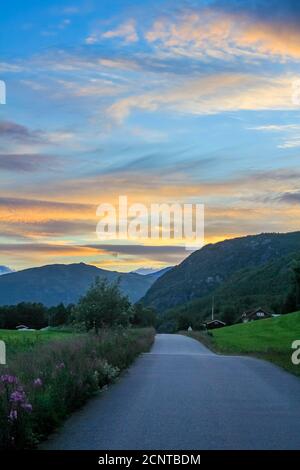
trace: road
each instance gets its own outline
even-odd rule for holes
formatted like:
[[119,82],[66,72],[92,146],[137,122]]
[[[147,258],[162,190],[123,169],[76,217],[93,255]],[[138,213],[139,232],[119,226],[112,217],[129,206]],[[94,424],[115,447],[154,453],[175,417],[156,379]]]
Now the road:
[[300,449],[300,380],[267,362],[247,357],[216,355],[193,339],[178,335],[161,334],[156,336],[154,345],[150,353],[142,355],[118,382],[92,400],[78,412],[74,413],[57,434],[52,435],[42,448],[47,449],[65,449],[130,450],[137,449],[141,450],[154,449],[162,450],[235,449]]

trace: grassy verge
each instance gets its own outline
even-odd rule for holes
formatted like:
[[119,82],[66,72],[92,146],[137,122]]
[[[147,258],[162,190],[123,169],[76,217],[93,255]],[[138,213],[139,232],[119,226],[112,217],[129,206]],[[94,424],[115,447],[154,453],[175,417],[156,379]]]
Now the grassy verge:
[[66,417],[100,389],[114,380],[122,370],[129,366],[134,359],[142,352],[148,351],[154,339],[154,329],[144,329],[112,330],[102,331],[97,337],[93,334],[76,334],[60,332],[11,332],[0,330],[0,338],[7,343],[7,366],[0,366],[0,448],[14,448],[19,449],[31,447],[36,444],[54,429],[59,426]]
[[268,360],[282,367],[293,374],[300,376],[300,365],[292,365],[291,356],[293,351],[291,348],[293,341],[300,340],[300,311],[294,313],[270,319],[261,320],[245,324],[239,324],[211,331],[211,335],[204,332],[198,332],[184,333],[202,342],[216,352],[228,354],[236,354],[249,355]]
[[0,339],[6,342],[7,353],[8,357],[11,357],[18,352],[22,353],[27,352],[34,349],[38,345],[48,343],[52,341],[61,340],[73,339],[75,337],[76,333],[67,330],[53,329],[48,330],[26,331],[6,330],[0,329]]

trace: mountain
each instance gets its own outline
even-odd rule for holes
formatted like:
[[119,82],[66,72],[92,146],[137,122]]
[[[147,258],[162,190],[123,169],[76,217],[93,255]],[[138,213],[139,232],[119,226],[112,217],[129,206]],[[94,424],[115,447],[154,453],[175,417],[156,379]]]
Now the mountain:
[[136,270],[131,272],[137,274],[144,276],[147,276],[147,278],[152,280],[152,283],[158,279],[167,272],[173,268],[171,267],[167,267],[159,270],[157,270],[150,268],[141,268]]
[[157,278],[154,274],[146,275],[141,275],[134,273],[120,273],[101,269],[91,265],[80,263],[67,265],[61,264],[56,264],[27,269],[20,271],[2,275],[0,278],[0,305],[11,304],[15,304],[23,301],[34,302],[40,302],[48,306],[56,305],[62,302],[66,304],[77,302],[97,276],[107,279],[110,283],[120,279],[120,287],[123,293],[127,295],[132,302],[138,301],[146,292]]
[[9,268],[9,267],[2,265],[0,265],[0,275],[7,274],[12,272],[14,271]]
[[131,272],[142,275],[152,274],[158,271],[159,270],[157,270],[153,268],[139,268]]
[[[300,256],[299,252],[269,262],[258,267],[245,268],[236,272],[225,281],[211,293],[182,305],[176,307],[170,310],[166,314],[166,318],[162,318],[163,322],[167,319],[175,321],[179,325],[178,329],[185,329],[187,324],[191,324],[195,327],[200,326],[203,321],[211,318],[212,296],[214,296],[214,305],[215,315],[220,319],[230,323],[235,322],[245,310],[261,307],[273,313],[279,314],[286,313],[296,309],[296,292],[294,280],[293,266],[300,261]],[[291,309],[289,304],[293,302]]]
[[152,282],[151,284],[162,276],[171,269],[173,268],[171,267],[167,267],[160,270],[151,272],[147,274],[146,273],[144,274],[139,273],[139,274],[147,277],[147,278],[152,280]]
[[[152,306],[161,312],[180,306],[212,294],[217,289],[222,286],[229,292],[227,284],[223,284],[227,281],[232,283],[230,295],[234,297],[236,284],[241,278],[241,271],[254,269],[252,276],[256,277],[254,271],[293,253],[300,253],[300,232],[284,233],[266,233],[227,240],[214,244],[208,244],[201,249],[193,253],[180,264],[167,272],[155,281],[142,300],[145,305]],[[249,278],[244,280],[244,288],[247,293],[251,290],[251,274]],[[263,286],[264,274],[261,270],[261,286]],[[234,274],[238,274],[236,278],[231,278]]]

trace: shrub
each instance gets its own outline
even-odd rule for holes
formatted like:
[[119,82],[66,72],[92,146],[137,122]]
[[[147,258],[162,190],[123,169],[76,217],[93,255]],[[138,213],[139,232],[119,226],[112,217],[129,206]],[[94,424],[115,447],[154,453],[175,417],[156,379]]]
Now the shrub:
[[10,361],[9,367],[0,379],[0,447],[20,449],[33,446],[62,422],[72,411],[80,406],[103,386],[112,382],[118,375],[120,371],[128,366],[138,354],[149,349],[154,337],[154,331],[150,329],[136,329],[128,330],[121,329],[117,330],[101,330],[98,336],[93,334],[71,335],[67,339],[50,341],[46,343],[39,343],[28,352],[17,352]]

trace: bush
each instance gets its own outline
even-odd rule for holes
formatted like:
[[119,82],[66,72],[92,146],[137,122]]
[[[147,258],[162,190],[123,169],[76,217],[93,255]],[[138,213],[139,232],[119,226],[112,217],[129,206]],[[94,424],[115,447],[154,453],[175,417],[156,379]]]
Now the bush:
[[129,324],[130,312],[129,314],[130,303],[127,297],[123,296],[120,291],[118,283],[111,284],[105,279],[96,278],[95,282],[91,286],[86,293],[80,300],[76,309],[77,313],[77,321],[85,323],[86,329],[88,331],[94,329],[96,334],[100,328],[102,328],[119,325],[127,326]]
[[107,330],[100,331],[98,336],[92,334],[76,335],[70,335],[67,339],[50,341],[46,343],[39,343],[33,348],[26,352],[17,352],[11,360],[9,366],[0,378],[0,448],[7,448],[20,449],[33,446],[61,423],[66,416],[81,405],[102,387],[115,379],[121,370],[127,367],[137,355],[149,349],[153,341],[155,331],[151,329],[139,329],[123,330]]

